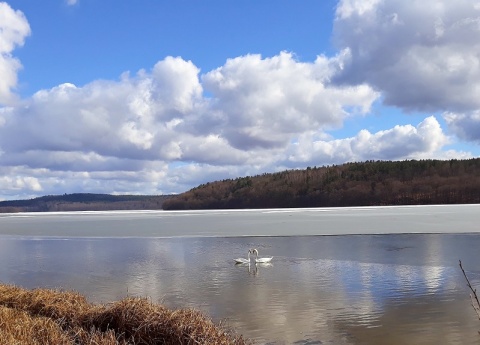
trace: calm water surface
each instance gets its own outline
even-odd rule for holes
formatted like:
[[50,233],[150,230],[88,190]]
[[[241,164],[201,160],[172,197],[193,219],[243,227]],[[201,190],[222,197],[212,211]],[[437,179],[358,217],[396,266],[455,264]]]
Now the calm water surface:
[[[316,210],[166,213],[159,212],[83,214],[0,215],[0,281],[30,288],[39,287],[74,289],[85,295],[93,302],[110,302],[129,295],[144,296],[172,307],[195,307],[206,312],[216,320],[224,320],[240,333],[260,344],[480,344],[480,324],[470,304],[468,290],[457,262],[461,259],[474,285],[480,287],[480,234],[475,233],[480,208],[473,206],[444,207]],[[257,247],[262,255],[274,257],[272,266],[234,265],[233,258],[245,256],[250,247]],[[357,235],[321,236],[326,233],[353,234]],[[383,234],[391,232],[418,232],[414,234]],[[287,231],[292,235],[298,233],[309,236],[285,236]]]

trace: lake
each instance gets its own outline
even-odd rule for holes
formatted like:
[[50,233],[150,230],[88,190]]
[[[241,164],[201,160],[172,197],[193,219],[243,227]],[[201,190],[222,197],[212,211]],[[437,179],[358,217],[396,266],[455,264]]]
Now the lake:
[[[458,264],[460,258],[474,286],[480,286],[480,235],[477,231],[480,205],[451,205],[447,206],[372,207],[317,209],[295,209],[167,212],[163,211],[0,214],[0,281],[29,288],[42,287],[75,290],[87,296],[90,301],[106,303],[128,296],[144,296],[171,307],[194,307],[205,312],[217,321],[223,321],[240,333],[260,344],[479,344],[480,322],[470,304],[469,291]],[[233,258],[246,257],[248,248],[258,248],[261,256],[273,256],[272,265],[234,265]]]

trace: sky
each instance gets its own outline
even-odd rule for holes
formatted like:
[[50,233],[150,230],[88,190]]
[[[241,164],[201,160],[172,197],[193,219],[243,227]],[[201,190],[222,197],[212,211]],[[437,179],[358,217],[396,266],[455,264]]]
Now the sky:
[[480,152],[480,0],[301,0],[236,0],[181,1],[151,0],[124,1],[112,0],[13,0],[5,2],[0,1],[0,201],[68,193],[151,194],[181,193],[206,182],[287,170],[371,160],[462,159],[478,157]]

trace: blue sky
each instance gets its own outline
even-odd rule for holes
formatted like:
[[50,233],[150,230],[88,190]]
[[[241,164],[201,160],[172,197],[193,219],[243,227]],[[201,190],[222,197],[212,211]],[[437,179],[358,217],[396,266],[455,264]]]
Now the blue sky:
[[77,192],[157,194],[179,193],[208,181],[283,170],[367,160],[444,159],[477,157],[480,152],[480,4],[474,0],[414,0],[407,2],[401,0],[243,1],[130,1],[58,0],[40,1],[19,0],[0,2],[0,200]]
[[82,0],[71,6],[59,0],[40,4],[30,1],[9,1],[10,7],[23,11],[30,25],[33,34],[26,39],[25,45],[14,53],[25,67],[20,73],[21,82],[19,90],[22,95],[28,96],[40,89],[53,87],[65,82],[83,85],[97,79],[118,79],[121,73],[127,71],[136,72],[141,69],[148,69],[167,56],[180,56],[186,60],[192,60],[204,73],[223,65],[227,59],[251,53],[273,56],[284,50],[293,52],[303,61],[314,61],[318,54],[333,52],[330,42],[332,22],[336,1],[304,1],[301,7],[292,1],[232,1],[212,0],[207,3],[192,1],[142,1],[136,4],[130,2]]

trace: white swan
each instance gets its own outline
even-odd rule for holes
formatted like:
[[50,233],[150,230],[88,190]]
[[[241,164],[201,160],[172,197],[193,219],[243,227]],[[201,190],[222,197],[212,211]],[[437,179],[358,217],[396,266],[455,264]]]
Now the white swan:
[[256,256],[255,258],[255,262],[258,263],[268,263],[274,258],[272,257],[257,258],[259,254],[257,249],[253,249],[252,252],[253,254],[254,252]]
[[252,250],[249,250],[248,253],[248,259],[242,258],[237,258],[233,260],[238,264],[245,264],[250,263],[250,255],[252,252]]

